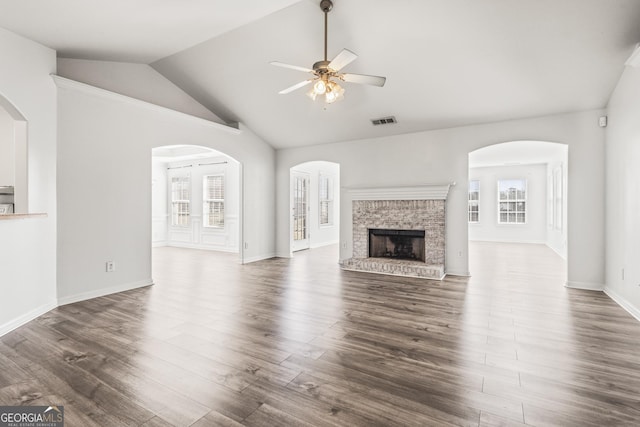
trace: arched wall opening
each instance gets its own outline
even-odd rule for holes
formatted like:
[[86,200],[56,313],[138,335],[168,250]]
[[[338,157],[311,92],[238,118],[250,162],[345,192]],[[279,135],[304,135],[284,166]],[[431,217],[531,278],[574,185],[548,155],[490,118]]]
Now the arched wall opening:
[[241,164],[232,157],[211,148],[193,145],[173,145],[152,148],[152,247],[167,246],[235,253],[242,263],[242,210]]
[[12,103],[0,94],[0,214],[23,213],[28,213],[28,145],[27,122],[25,118]]
[[301,250],[317,248],[339,243],[340,234],[340,164],[326,161],[310,161],[298,164],[290,168],[289,204],[290,208],[289,227],[289,245],[291,254]]
[[[569,168],[568,144],[540,141],[512,141],[488,146],[469,152],[468,207],[468,232],[469,242],[486,242],[546,245],[566,261],[568,249],[568,172]],[[566,262],[564,275],[566,279]]]

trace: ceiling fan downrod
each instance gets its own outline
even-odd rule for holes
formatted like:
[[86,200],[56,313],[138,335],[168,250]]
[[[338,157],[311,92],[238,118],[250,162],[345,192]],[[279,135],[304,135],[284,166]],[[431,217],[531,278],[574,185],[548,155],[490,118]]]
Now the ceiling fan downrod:
[[328,56],[327,52],[328,48],[328,12],[332,10],[333,6],[332,0],[322,0],[320,3],[320,7],[324,14],[324,61],[328,61]]

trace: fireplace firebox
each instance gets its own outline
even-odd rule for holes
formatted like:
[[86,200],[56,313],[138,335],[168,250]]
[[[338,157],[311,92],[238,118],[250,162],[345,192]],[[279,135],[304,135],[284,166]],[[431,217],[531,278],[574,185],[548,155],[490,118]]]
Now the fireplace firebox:
[[369,229],[369,257],[378,258],[385,258],[409,260],[420,261],[425,262],[425,230],[419,230],[380,229]]

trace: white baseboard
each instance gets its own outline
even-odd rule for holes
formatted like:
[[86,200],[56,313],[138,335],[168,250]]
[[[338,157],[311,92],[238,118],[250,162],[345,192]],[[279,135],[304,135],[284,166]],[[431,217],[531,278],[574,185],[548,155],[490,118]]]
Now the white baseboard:
[[604,292],[607,295],[636,319],[640,322],[640,309],[632,304],[609,287],[605,287]]
[[563,259],[566,261],[567,257],[566,258],[566,253],[562,253],[561,251],[556,248],[552,246],[547,243],[546,242],[546,246],[550,248],[552,250]]
[[470,272],[466,272],[448,271],[449,270],[445,271],[445,275],[455,276],[464,277],[471,277],[471,273]]
[[586,290],[597,291],[604,291],[605,287],[604,284],[597,283],[585,282],[568,281],[565,283],[565,287],[569,288]]
[[153,285],[153,280],[150,278],[142,281],[117,285],[109,287],[73,295],[61,297],[58,298],[58,305],[60,306],[95,298],[116,293]]
[[483,238],[479,239],[469,238],[469,241],[474,242],[479,242],[502,243],[512,243],[535,244],[542,244],[546,245],[546,240],[529,240],[515,239],[493,238]]
[[35,319],[40,316],[44,314],[57,307],[57,305],[55,301],[45,304],[26,313],[17,318],[5,323],[0,326],[0,337]]
[[189,243],[175,242],[167,242],[164,246],[183,248],[189,249],[206,250],[216,251],[230,253],[239,253],[238,249],[236,248],[223,247],[207,245]]
[[269,253],[271,254],[262,255],[251,257],[246,258],[243,260],[243,264],[246,264],[272,258],[276,257],[275,253]]
[[339,241],[335,240],[337,241],[332,241],[320,243],[314,243],[310,245],[310,249],[314,249],[327,246],[334,245],[339,243]]
[[152,247],[164,247],[168,246],[168,243],[165,241],[155,241],[157,242],[152,242]]
[[277,252],[275,256],[279,258],[293,258],[293,254],[290,252]]

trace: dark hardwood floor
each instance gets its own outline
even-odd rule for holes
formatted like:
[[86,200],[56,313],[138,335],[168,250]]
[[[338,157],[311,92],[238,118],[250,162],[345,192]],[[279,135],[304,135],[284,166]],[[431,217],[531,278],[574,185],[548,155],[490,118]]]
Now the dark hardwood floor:
[[242,425],[279,426],[333,425],[348,426],[520,426],[611,426],[640,424],[640,324],[604,294],[563,288],[564,262],[547,247],[534,245],[472,243],[472,278],[449,278],[441,282],[341,271],[336,263],[338,248],[332,247],[297,253],[294,259],[269,260],[242,266],[234,255],[172,248],[154,249],[154,286],[61,307],[0,338],[0,405],[65,405],[66,426],[231,426]]

